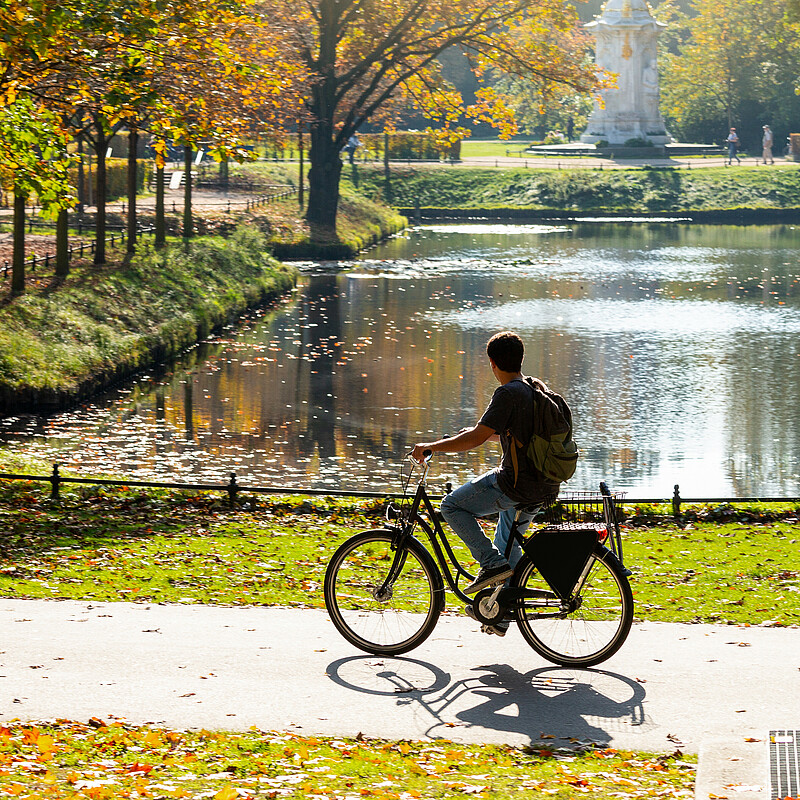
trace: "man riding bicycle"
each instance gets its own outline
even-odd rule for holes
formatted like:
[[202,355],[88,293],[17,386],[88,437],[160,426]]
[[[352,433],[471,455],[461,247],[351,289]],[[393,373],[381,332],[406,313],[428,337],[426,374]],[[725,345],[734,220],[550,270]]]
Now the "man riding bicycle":
[[[499,466],[454,490],[443,499],[441,509],[444,519],[464,542],[480,566],[478,576],[464,590],[468,595],[502,582],[511,577],[522,552],[515,540],[508,560],[505,553],[511,529],[519,506],[540,506],[552,501],[558,494],[560,483],[545,479],[526,458],[525,452],[534,428],[534,387],[546,392],[546,386],[538,379],[525,377],[521,371],[525,345],[516,333],[506,331],[492,336],[486,346],[491,369],[500,386],[496,389],[488,406],[477,424],[451,437],[415,445],[411,457],[421,464],[425,450],[436,452],[465,452],[490,441],[500,441],[502,448],[502,458]],[[493,543],[485,536],[477,519],[495,514],[499,514]],[[504,620],[483,628],[487,632],[504,636],[510,622]],[[518,530],[524,532],[534,515],[530,510],[521,513]],[[465,613],[474,618],[472,607],[467,605]]]

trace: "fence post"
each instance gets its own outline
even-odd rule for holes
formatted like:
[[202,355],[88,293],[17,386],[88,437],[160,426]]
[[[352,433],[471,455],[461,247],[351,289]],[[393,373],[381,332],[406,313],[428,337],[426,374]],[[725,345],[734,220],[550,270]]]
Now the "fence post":
[[681,500],[679,488],[679,484],[674,484],[674,491],[672,501],[672,508],[674,517],[679,518],[681,514]]
[[240,487],[238,486],[235,473],[230,473],[230,480],[227,486],[227,490],[229,497],[229,503],[231,508],[235,508],[236,501],[236,497]]
[[51,485],[51,500],[55,501],[59,500],[59,487],[61,480],[60,478],[58,464],[54,462],[52,474],[50,479]]

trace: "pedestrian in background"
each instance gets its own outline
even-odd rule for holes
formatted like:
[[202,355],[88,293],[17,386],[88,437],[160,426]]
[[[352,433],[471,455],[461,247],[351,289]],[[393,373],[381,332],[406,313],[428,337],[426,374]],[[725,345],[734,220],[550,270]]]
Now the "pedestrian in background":
[[738,164],[742,163],[741,162],[737,154],[737,150],[739,143],[739,139],[735,128],[731,126],[730,132],[727,138],[728,154],[728,165],[732,165],[733,158],[736,158]]
[[762,146],[762,156],[765,166],[769,160],[769,164],[774,164],[773,153],[772,155],[773,139],[773,134],[769,125],[763,125]]

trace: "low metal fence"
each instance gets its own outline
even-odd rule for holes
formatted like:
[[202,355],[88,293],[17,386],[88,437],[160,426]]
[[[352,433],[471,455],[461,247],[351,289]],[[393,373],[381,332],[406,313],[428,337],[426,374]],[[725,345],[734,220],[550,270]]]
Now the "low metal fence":
[[[227,200],[220,202],[202,202],[196,205],[201,208],[221,209],[229,213],[235,210],[247,212],[278,200],[296,196],[298,191],[297,187],[289,185],[274,185],[265,192],[255,197],[238,200]],[[51,262],[57,257],[53,254],[47,253],[40,256],[35,254],[25,259],[25,264],[33,273],[39,264],[44,264],[45,269],[49,268]],[[92,241],[69,246],[68,251],[70,262],[76,253],[82,258],[86,252],[93,255],[96,248],[96,242]],[[106,225],[108,231],[119,230],[106,238],[106,243],[113,247],[116,242],[125,243],[125,226]],[[32,214],[26,222],[27,231],[32,233],[36,227],[53,231],[56,226],[54,222],[36,219]],[[164,208],[167,213],[182,214],[185,206],[173,200]],[[118,211],[122,214],[126,213],[127,205],[124,201],[117,204],[109,202],[106,207],[107,211]],[[95,229],[94,225],[79,220],[74,226],[78,231],[78,235],[82,235],[84,230],[90,231]],[[155,226],[138,226],[138,234],[155,234]],[[3,278],[7,277],[12,263],[4,259],[3,266]],[[0,227],[12,224],[10,220],[0,220]],[[140,206],[140,208],[152,211],[152,206]]]
[[[81,242],[68,247],[68,257],[70,262],[76,253],[82,258],[86,252],[93,255],[96,248],[96,239],[89,242]],[[25,259],[25,265],[29,267],[31,272],[35,272],[37,264],[43,264],[45,269],[49,269],[51,261],[55,261],[56,255],[49,253],[39,256],[33,255]],[[126,240],[126,233],[124,228],[118,233],[114,233],[106,237],[106,244],[112,247],[117,243],[124,244]],[[137,229],[137,233],[141,235],[155,233],[155,226],[142,226]],[[4,258],[3,267],[3,278],[7,277],[12,263]],[[79,235],[83,234],[83,228],[93,231],[93,227],[87,226],[84,222],[77,225]],[[113,229],[110,225],[108,229]]]
[[[230,472],[228,483],[192,483],[172,481],[150,481],[69,477],[61,474],[59,466],[56,462],[50,475],[38,475],[7,473],[0,473],[0,480],[41,482],[50,484],[51,499],[59,499],[60,486],[67,483],[97,486],[118,486],[219,492],[226,496],[233,507],[240,493],[274,495],[349,497],[364,499],[398,499],[402,497],[400,493],[305,488],[299,487],[253,486],[238,483],[236,472]],[[685,504],[714,504],[792,503],[800,504],[800,496],[701,497],[685,498],[680,495],[680,487],[676,483],[671,497],[638,498],[626,496],[616,503],[621,506],[654,505],[670,505],[674,516],[680,517]],[[452,487],[448,481],[445,491],[450,492]]]

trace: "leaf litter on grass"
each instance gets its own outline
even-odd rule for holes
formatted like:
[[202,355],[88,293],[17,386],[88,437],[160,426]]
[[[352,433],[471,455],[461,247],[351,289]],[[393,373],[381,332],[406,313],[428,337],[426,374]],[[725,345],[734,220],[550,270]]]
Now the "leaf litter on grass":
[[[61,501],[52,502],[44,486],[19,481],[0,483],[0,596],[115,601],[280,605],[323,608],[322,585],[328,560],[341,542],[356,531],[384,526],[381,502],[325,497],[242,497],[234,510],[218,494],[101,486],[62,487]],[[647,526],[629,525],[623,530],[625,561],[630,569],[638,620],[784,626],[800,623],[800,555],[794,518],[767,518],[757,519],[679,523],[664,520]]]
[[89,798],[173,798],[231,800],[235,798],[322,797],[339,800],[367,797],[388,799],[482,797],[570,798],[585,795],[595,798],[640,797],[683,798],[692,796],[696,760],[679,752],[657,755],[626,752],[584,742],[580,749],[547,749],[486,745],[467,745],[450,741],[390,741],[359,736],[354,739],[307,736],[252,728],[246,732],[176,730],[149,726],[134,726],[117,717],[106,722],[93,717],[87,723],[64,720],[29,723],[12,722],[0,729],[0,793],[21,798]]

